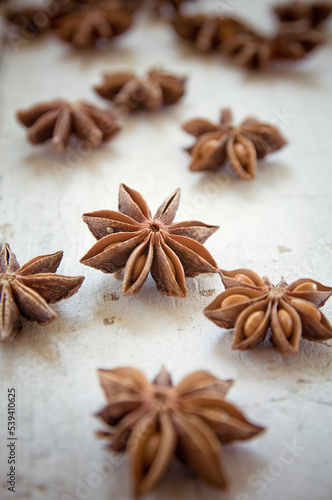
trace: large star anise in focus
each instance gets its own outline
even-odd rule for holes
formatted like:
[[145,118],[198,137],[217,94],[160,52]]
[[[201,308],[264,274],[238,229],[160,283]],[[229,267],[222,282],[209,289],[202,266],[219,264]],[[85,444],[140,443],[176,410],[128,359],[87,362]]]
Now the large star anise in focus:
[[221,167],[227,159],[236,175],[240,178],[246,180],[252,180],[255,176],[257,159],[262,159],[268,154],[278,150],[287,143],[275,126],[260,122],[253,118],[248,118],[237,127],[233,126],[231,111],[223,108],[220,124],[215,124],[203,119],[193,119],[183,125],[183,129],[197,139],[196,144],[187,150],[192,155],[192,160],[189,168],[193,171],[200,171],[213,170]]
[[230,380],[221,380],[206,371],[196,371],[185,377],[177,386],[173,386],[170,376],[164,368],[151,384],[142,372],[130,367],[121,367],[113,370],[97,370],[108,404],[98,415],[105,423],[112,427],[111,432],[100,432],[98,435],[109,438],[109,449],[115,451],[127,450],[130,455],[136,497],[149,493],[166,472],[172,460],[176,456],[202,479],[216,487],[225,488],[226,481],[220,455],[221,449],[220,443],[250,439],[265,429],[250,423],[239,409],[224,399],[232,384]]
[[107,2],[88,7],[83,7],[76,12],[70,13],[59,20],[58,27],[56,33],[61,39],[70,43],[78,48],[94,47],[100,40],[110,40],[122,34],[130,28],[132,24],[132,14],[127,10],[108,7]]
[[70,297],[79,289],[85,277],[68,277],[54,274],[62,260],[63,252],[37,257],[20,267],[8,244],[5,244],[0,254],[0,341],[6,341],[14,339],[22,327],[20,316],[44,325],[55,319],[57,315],[48,305]]
[[142,196],[137,192],[122,184],[119,191],[119,212],[105,210],[84,214],[82,218],[98,241],[80,261],[84,264],[107,273],[114,273],[124,269],[124,276],[122,290],[124,295],[134,295],[138,293],[145,282],[150,272],[160,293],[176,297],[186,297],[185,277],[194,277],[202,273],[218,273],[218,266],[210,254],[202,244],[217,230],[219,226],[211,226],[195,221],[173,223],[179,202],[180,194],[179,189],[165,200],[157,211],[156,215],[152,217],[148,206]]
[[304,19],[309,22],[312,27],[317,27],[331,15],[332,11],[332,6],[331,2],[321,1],[310,3],[299,1],[291,1],[284,4],[274,6],[273,9],[281,22],[292,22]]
[[56,100],[45,103],[38,104],[26,110],[17,112],[17,117],[21,123],[29,129],[28,136],[31,143],[36,144],[43,144],[51,139],[53,148],[58,153],[64,151],[68,144],[71,136],[76,136],[79,140],[83,140],[88,142],[95,147],[110,140],[119,132],[121,128],[114,116],[110,111],[104,110],[85,102],[70,103],[63,100]]
[[141,78],[132,73],[117,73],[105,74],[103,83],[94,89],[103,98],[114,102],[116,106],[122,107],[130,111],[141,110],[154,111],[168,105],[172,105],[176,103],[181,99],[185,92],[185,87],[186,79],[166,72],[160,69],[151,69],[145,76]]
[[305,338],[311,341],[320,341],[332,339],[332,328],[328,321],[319,309],[332,294],[332,288],[325,286],[314,280],[305,278],[296,281],[288,286],[283,277],[277,286],[271,284],[268,278],[261,279],[256,273],[247,269],[239,269],[231,272],[222,271],[222,277],[226,291],[220,294],[204,312],[206,316],[220,327],[230,329],[235,328],[233,349],[245,350],[254,348],[267,337],[269,329],[271,329],[271,341],[282,355],[297,354],[301,337]]

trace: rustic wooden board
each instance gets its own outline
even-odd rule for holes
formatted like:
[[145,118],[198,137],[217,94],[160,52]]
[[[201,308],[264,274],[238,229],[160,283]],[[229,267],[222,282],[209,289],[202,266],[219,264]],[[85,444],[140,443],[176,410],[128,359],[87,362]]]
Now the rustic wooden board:
[[[92,415],[104,405],[95,370],[130,364],[142,369],[152,378],[164,363],[177,381],[190,371],[205,368],[220,377],[237,379],[229,399],[243,408],[254,421],[269,427],[263,437],[248,443],[228,445],[224,450],[225,466],[230,479],[230,490],[224,494],[214,491],[175,466],[148,499],[153,500],[179,499],[270,500],[329,500],[332,495],[331,417],[332,342],[316,345],[303,340],[298,356],[283,358],[267,345],[249,353],[231,352],[232,333],[221,330],[205,319],[201,312],[222,289],[218,276],[204,276],[188,281],[188,298],[183,300],[159,296],[150,280],[137,297],[122,297],[120,281],[79,264],[79,260],[95,241],[80,217],[82,213],[104,208],[116,209],[119,182],[123,182],[143,193],[153,210],[179,185],[182,189],[182,203],[176,220],[192,218],[222,227],[206,244],[222,268],[250,267],[277,283],[282,274],[290,282],[304,275],[332,285],[331,114],[332,69],[330,43],[299,64],[279,67],[264,75],[250,75],[225,63],[216,55],[201,57],[187,46],[179,43],[165,23],[141,16],[133,30],[116,43],[110,51],[80,55],[50,36],[38,40],[22,39],[20,45],[7,43],[1,49],[0,181],[1,197],[0,242],[9,241],[21,264],[36,255],[65,250],[60,273],[86,276],[81,291],[70,299],[54,306],[60,317],[46,328],[26,322],[22,333],[12,345],[0,345],[1,387],[0,417],[1,499],[70,500],[130,500],[131,488],[126,459],[109,455],[93,433],[102,426]],[[25,131],[15,120],[15,111],[39,101],[60,97],[76,100],[84,98],[105,105],[91,90],[104,71],[128,68],[143,72],[148,66],[161,64],[171,71],[189,75],[188,94],[180,105],[154,115],[141,114],[124,121],[124,131],[110,144],[90,154],[74,151],[57,157],[48,147],[33,147],[26,142]],[[181,122],[198,115],[217,120],[221,106],[231,106],[238,121],[251,114],[280,126],[290,145],[259,165],[257,179],[251,183],[241,182],[222,172],[206,176],[187,171],[188,157],[182,148],[192,142],[180,128]],[[7,491],[7,389],[12,387],[17,390],[17,494]],[[248,2],[223,2],[233,14],[236,10],[262,26],[273,28],[268,9],[269,1],[252,0]],[[323,310],[332,320],[332,303]],[[221,8],[221,2],[211,2],[210,7]]]

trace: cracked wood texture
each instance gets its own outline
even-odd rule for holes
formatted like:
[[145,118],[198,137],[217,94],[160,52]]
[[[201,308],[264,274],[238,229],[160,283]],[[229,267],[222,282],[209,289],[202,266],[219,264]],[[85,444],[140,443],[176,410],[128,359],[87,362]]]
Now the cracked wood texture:
[[[110,455],[93,433],[101,426],[92,415],[103,407],[104,400],[95,369],[134,365],[153,379],[164,363],[177,382],[188,372],[206,368],[220,378],[237,380],[228,399],[242,408],[251,420],[268,427],[267,432],[255,441],[224,446],[224,461],[231,488],[223,494],[204,485],[174,464],[162,482],[148,498],[152,500],[191,498],[197,500],[278,500],[329,500],[332,495],[331,417],[332,343],[315,344],[302,340],[299,355],[283,358],[267,344],[251,352],[231,351],[232,333],[220,329],[204,317],[202,311],[223,288],[217,274],[187,280],[188,298],[182,299],[160,296],[150,278],[137,297],[122,296],[120,280],[80,265],[79,260],[95,242],[82,220],[80,214],[102,209],[117,210],[117,193],[121,181],[142,193],[153,210],[175,188],[182,187],[182,197],[176,221],[195,219],[222,226],[205,244],[222,269],[250,268],[278,283],[282,274],[289,283],[301,277],[310,277],[327,285],[332,285],[331,112],[332,69],[331,62],[331,24],[325,25],[330,42],[301,62],[281,65],[264,74],[251,74],[233,67],[216,55],[201,55],[179,40],[165,22],[139,15],[134,27],[107,50],[96,53],[77,53],[55,38],[7,40],[1,47],[0,182],[1,207],[0,241],[10,243],[21,264],[38,255],[64,250],[64,257],[59,272],[66,275],[85,275],[85,282],[76,296],[53,306],[59,318],[45,328],[25,321],[22,333],[12,345],[0,345],[0,495],[1,499],[68,500],[97,499],[131,500],[132,493],[127,460]],[[160,64],[168,70],[189,76],[187,96],[179,104],[154,114],[138,114],[124,120],[124,130],[110,143],[92,152],[74,148],[58,156],[48,146],[34,147],[26,141],[26,132],[15,119],[15,112],[38,102],[60,97],[70,100],[83,99],[107,107],[91,89],[100,82],[102,72],[129,70],[143,74],[147,68]],[[183,149],[192,143],[180,125],[195,116],[217,121],[220,109],[231,106],[237,123],[251,115],[278,126],[290,144],[258,164],[256,181],[242,182],[223,171],[206,175],[188,172],[190,158]],[[17,493],[7,491],[7,389],[13,387],[17,392]],[[210,9],[240,15],[272,31],[274,20],[268,9],[272,1],[252,0],[248,2],[210,2]],[[332,321],[332,302],[324,306],[324,313]]]

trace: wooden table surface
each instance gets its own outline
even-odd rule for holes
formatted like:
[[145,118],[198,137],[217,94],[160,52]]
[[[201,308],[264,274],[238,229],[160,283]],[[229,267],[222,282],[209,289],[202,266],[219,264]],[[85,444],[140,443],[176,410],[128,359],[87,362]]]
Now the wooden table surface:
[[[192,370],[207,369],[219,377],[237,380],[228,397],[255,422],[267,426],[267,432],[255,440],[224,446],[224,461],[231,487],[224,494],[210,488],[175,464],[148,499],[233,500],[329,500],[332,496],[332,341],[316,344],[303,340],[298,355],[282,358],[268,343],[251,352],[231,351],[233,333],[217,328],[201,312],[223,288],[217,274],[187,280],[188,297],[181,300],[158,295],[150,278],[137,297],[123,297],[119,280],[78,263],[95,241],[80,217],[82,213],[102,209],[116,209],[119,183],[123,182],[142,193],[153,210],[175,189],[181,186],[182,198],[176,221],[194,219],[221,226],[205,245],[223,269],[249,267],[277,283],[282,275],[289,283],[301,277],[310,277],[332,286],[332,188],[331,93],[332,87],[331,26],[326,26],[330,41],[301,63],[280,65],[265,74],[250,74],[227,63],[217,55],[201,56],[185,44],[179,42],[165,22],[140,15],[133,29],[105,51],[80,54],[51,36],[33,40],[22,37],[18,44],[7,38],[1,49],[0,114],[0,191],[1,195],[0,242],[9,242],[21,264],[38,255],[64,250],[60,274],[86,276],[80,292],[53,307],[60,317],[46,327],[24,321],[23,331],[11,345],[0,345],[1,386],[0,397],[0,499],[71,500],[130,500],[132,492],[127,459],[110,455],[93,433],[103,426],[93,415],[105,404],[95,370],[133,364],[153,378],[164,363],[176,382]],[[188,92],[181,103],[157,114],[139,114],[124,120],[122,133],[109,144],[85,155],[74,148],[58,157],[48,146],[34,147],[26,141],[26,132],[15,119],[15,111],[59,96],[71,100],[84,99],[108,107],[91,89],[101,81],[102,72],[131,69],[141,73],[155,64],[188,77]],[[215,121],[222,107],[230,106],[237,122],[250,115],[279,126],[290,145],[259,163],[255,181],[238,181],[225,170],[209,175],[188,172],[189,157],[184,150],[192,141],[179,127],[188,118],[202,116]],[[17,389],[17,493],[7,491],[7,388]],[[248,2],[224,2],[230,13],[239,13],[267,30],[274,29],[268,1],[252,0]],[[332,321],[332,301],[323,310]],[[221,9],[222,2],[210,2],[209,8]]]

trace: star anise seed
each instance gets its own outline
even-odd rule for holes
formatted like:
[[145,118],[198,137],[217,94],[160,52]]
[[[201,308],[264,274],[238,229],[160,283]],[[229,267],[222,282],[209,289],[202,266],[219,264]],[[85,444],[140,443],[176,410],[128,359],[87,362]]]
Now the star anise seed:
[[186,78],[179,77],[166,72],[160,69],[151,69],[144,77],[140,78],[131,73],[117,73],[104,75],[104,80],[101,86],[95,87],[95,91],[103,98],[114,102],[115,106],[125,108],[129,111],[142,110],[153,111],[161,109],[163,106],[172,105],[178,102],[183,96],[185,92],[185,88]]
[[110,431],[100,432],[98,436],[107,437],[109,441],[108,448],[113,451],[128,451],[130,457],[136,497],[149,493],[167,471],[172,460],[176,456],[202,479],[217,488],[225,488],[226,482],[224,469],[220,458],[221,444],[236,440],[247,440],[261,433],[265,428],[250,423],[239,409],[224,399],[232,384],[232,380],[220,380],[207,371],[196,371],[185,377],[177,386],[173,386],[171,377],[164,368],[151,384],[140,370],[129,367],[121,367],[111,370],[98,370],[101,385],[104,391],[108,404],[97,416],[111,427]]
[[268,278],[261,279],[256,273],[247,269],[239,269],[232,271],[222,271],[222,277],[226,290],[222,293],[204,310],[204,315],[220,327],[235,330],[233,349],[245,350],[254,348],[266,338],[270,328],[272,343],[282,355],[297,354],[301,337],[305,338],[311,341],[320,341],[332,339],[332,328],[325,316],[319,310],[332,294],[332,288],[311,279],[299,279],[288,286],[283,277],[277,286],[271,284]]
[[41,144],[51,140],[53,148],[57,153],[63,152],[68,145],[71,136],[75,136],[80,140],[88,141],[93,147],[97,147],[102,143],[110,140],[122,129],[111,111],[101,109],[85,102],[72,103],[62,100],[56,100],[45,103],[38,104],[26,110],[17,112],[17,117],[20,122],[29,129],[28,137],[31,144]]
[[106,273],[117,273],[124,268],[124,276],[122,290],[124,295],[134,295],[138,293],[145,282],[150,272],[160,293],[175,297],[186,297],[185,277],[194,277],[203,273],[218,273],[218,266],[210,254],[202,244],[217,230],[219,226],[209,226],[203,223],[196,221],[173,223],[180,199],[180,190],[175,191],[159,208],[153,218],[144,198],[137,192],[122,184],[119,191],[119,212],[108,210],[101,210],[96,212],[84,214],[82,218],[98,241],[81,260],[82,263]]
[[13,340],[22,328],[21,316],[31,321],[36,321],[40,324],[44,325],[55,319],[58,315],[48,305],[70,297],[77,292],[85,277],[68,277],[55,274],[63,256],[63,252],[37,257],[20,267],[8,244],[5,244],[0,254],[0,341],[6,341]]
[[219,168],[228,160],[236,175],[240,178],[246,180],[252,180],[255,176],[257,159],[262,159],[268,154],[276,151],[285,146],[286,142],[276,127],[259,121],[253,118],[248,118],[237,127],[232,124],[232,117],[230,109],[223,109],[220,124],[215,124],[203,119],[193,119],[183,125],[183,129],[197,139],[196,143],[187,151],[192,155],[192,160],[189,168],[193,171],[200,171],[213,170]]

